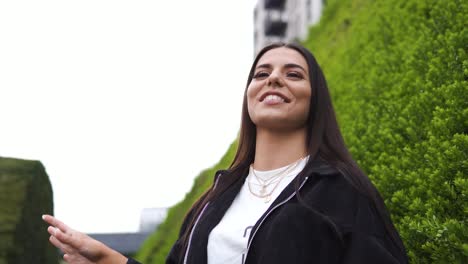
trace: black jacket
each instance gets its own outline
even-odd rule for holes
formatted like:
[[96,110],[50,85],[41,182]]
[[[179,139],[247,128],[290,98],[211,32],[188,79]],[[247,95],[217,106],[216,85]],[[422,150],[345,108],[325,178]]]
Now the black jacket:
[[[295,192],[295,181],[288,185],[254,226],[250,233],[248,248],[245,259],[245,264],[307,263],[322,264],[380,263],[379,264],[407,263],[406,255],[398,250],[386,234],[384,225],[370,200],[361,194],[336,170],[320,162],[314,162],[314,166],[305,172],[307,177],[300,184],[299,194],[303,201],[299,201]],[[208,237],[211,231],[219,222],[229,207],[244,183],[245,179],[238,181],[217,199],[207,204],[200,215],[192,216],[190,212],[182,227],[181,234],[185,231],[186,225],[193,217],[197,217],[189,242],[188,252],[181,253],[181,244],[178,239],[167,258],[167,264],[201,264],[207,262],[207,249]],[[230,176],[228,172],[222,171],[216,175],[215,184]]]

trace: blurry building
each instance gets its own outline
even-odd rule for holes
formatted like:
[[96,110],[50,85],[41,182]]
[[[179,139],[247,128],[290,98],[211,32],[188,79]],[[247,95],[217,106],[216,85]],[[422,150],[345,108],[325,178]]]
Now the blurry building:
[[164,221],[167,215],[167,208],[144,208],[141,213],[140,220],[140,229],[139,227],[140,232],[151,232],[155,231],[158,226]]
[[95,239],[102,242],[111,248],[127,256],[130,256],[136,253],[142,244],[149,235],[155,231],[158,227],[165,219],[167,215],[167,208],[146,208],[141,212],[140,219],[140,226],[138,232],[129,233],[112,233],[88,234]]
[[255,54],[264,46],[270,43],[279,41],[286,42],[293,42],[307,38],[308,34],[308,28],[312,25],[318,23],[321,15],[325,0],[258,0],[254,10],[254,48]]

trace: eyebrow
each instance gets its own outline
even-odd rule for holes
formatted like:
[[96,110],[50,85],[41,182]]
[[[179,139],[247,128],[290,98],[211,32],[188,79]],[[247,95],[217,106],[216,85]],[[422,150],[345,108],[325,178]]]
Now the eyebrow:
[[[307,71],[301,66],[297,64],[292,63],[288,63],[283,66],[286,68],[299,68],[303,70],[303,71],[307,73]],[[270,64],[261,64],[256,67],[256,69],[260,68],[264,68],[271,69],[272,67],[272,65]]]

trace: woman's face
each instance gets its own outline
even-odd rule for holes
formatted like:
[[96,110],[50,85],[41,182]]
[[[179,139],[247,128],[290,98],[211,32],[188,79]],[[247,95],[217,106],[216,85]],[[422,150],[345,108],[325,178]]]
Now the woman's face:
[[261,128],[273,129],[281,131],[294,130],[305,127],[310,105],[311,88],[307,63],[303,56],[295,50],[284,47],[280,47],[267,51],[259,60],[254,71],[254,76],[247,90],[247,100],[249,116],[258,129]]

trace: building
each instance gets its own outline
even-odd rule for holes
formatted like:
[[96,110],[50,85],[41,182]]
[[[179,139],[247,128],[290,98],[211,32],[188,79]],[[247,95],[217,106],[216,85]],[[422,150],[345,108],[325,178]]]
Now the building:
[[258,0],[254,10],[254,48],[255,54],[264,46],[270,43],[279,41],[284,42],[295,42],[299,40],[305,40],[308,35],[308,28],[312,25],[318,23],[321,15],[325,0]]
[[95,234],[88,234],[90,236],[99,241],[100,241],[111,248],[125,255],[126,256],[130,256],[137,252],[140,247],[147,237],[157,229],[157,227],[166,219],[168,208],[144,208],[140,216],[140,227],[138,232],[132,233],[117,233]]
[[140,229],[139,227],[140,232],[154,232],[156,229],[165,219],[166,218],[168,209],[166,208],[144,208],[141,213],[140,220]]
[[87,234],[91,237],[101,242],[107,246],[128,257],[133,256],[139,249],[145,240],[151,233],[147,232],[138,232],[134,233],[115,233]]

